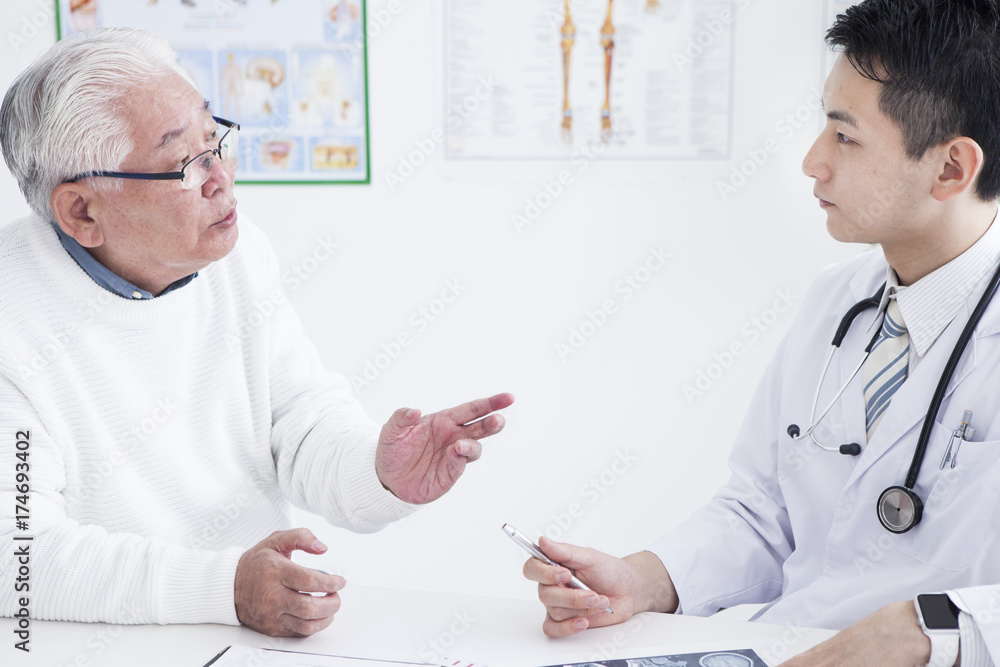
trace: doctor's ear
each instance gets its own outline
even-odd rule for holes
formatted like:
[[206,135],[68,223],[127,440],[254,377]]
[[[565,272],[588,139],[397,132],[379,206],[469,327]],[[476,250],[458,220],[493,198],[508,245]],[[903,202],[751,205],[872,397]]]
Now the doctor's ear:
[[984,164],[984,155],[982,149],[977,142],[967,137],[958,137],[932,150],[938,165],[935,179],[931,193],[936,200],[944,202],[966,192],[975,185]]
[[100,246],[105,242],[99,224],[90,215],[90,208],[94,198],[94,190],[83,184],[70,182],[61,184],[55,187],[50,198],[50,204],[54,214],[55,220],[64,233],[75,239],[82,247],[89,248]]

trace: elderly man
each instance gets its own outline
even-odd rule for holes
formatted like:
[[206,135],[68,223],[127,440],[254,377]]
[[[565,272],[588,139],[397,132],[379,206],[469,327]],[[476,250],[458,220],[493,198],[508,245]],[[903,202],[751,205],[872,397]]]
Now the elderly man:
[[[347,380],[324,370],[281,289],[277,259],[259,230],[238,221],[233,185],[239,126],[214,117],[163,39],[142,31],[108,30],[58,44],[32,64],[9,89],[0,112],[0,138],[5,159],[35,214],[3,230],[0,251],[0,450],[0,490],[5,498],[0,525],[0,569],[12,572],[14,545],[31,544],[31,589],[0,588],[0,612],[11,617],[27,598],[33,618],[124,623],[240,623],[272,635],[309,636],[332,623],[343,578],[295,565],[289,558],[294,549],[321,554],[327,550],[307,529],[288,530],[287,503],[319,513],[332,523],[358,531],[374,531],[444,494],[482,450],[478,440],[501,431],[505,420],[496,413],[514,401],[505,393],[427,416],[402,408],[379,431],[353,398]],[[19,523],[11,497],[17,495],[29,519]]]

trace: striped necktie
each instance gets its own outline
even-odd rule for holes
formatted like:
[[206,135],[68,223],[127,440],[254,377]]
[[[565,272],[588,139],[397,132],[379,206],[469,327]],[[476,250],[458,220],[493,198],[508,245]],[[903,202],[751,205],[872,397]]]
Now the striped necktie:
[[879,337],[863,367],[864,394],[866,405],[866,428],[868,441],[870,441],[883,416],[894,394],[904,382],[907,376],[909,345],[909,337],[896,299],[892,297],[889,301]]

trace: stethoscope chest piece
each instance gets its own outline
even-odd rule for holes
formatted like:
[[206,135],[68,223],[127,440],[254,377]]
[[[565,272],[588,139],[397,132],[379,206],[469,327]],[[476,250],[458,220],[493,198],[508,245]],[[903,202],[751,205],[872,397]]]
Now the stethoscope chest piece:
[[922,501],[913,491],[901,486],[893,486],[885,489],[879,498],[877,508],[880,523],[890,532],[899,534],[907,532],[920,522],[923,508]]

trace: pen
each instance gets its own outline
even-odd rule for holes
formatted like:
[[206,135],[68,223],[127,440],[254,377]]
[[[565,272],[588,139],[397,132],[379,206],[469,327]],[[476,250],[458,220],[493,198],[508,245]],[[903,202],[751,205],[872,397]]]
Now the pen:
[[[957,463],[957,455],[963,441],[971,440],[975,431],[971,426],[971,421],[972,411],[965,409],[960,426],[954,430],[945,453],[940,464],[939,468],[943,470],[945,466],[950,460],[951,464],[951,468],[955,468]],[[956,441],[958,446],[955,446]]]
[[951,467],[952,469],[956,468],[958,455],[963,441],[971,441],[976,429],[970,426],[966,426],[962,437],[959,441],[951,461]]
[[[505,523],[502,527],[503,531],[514,541],[532,556],[550,565],[557,566],[561,566],[554,562],[543,553],[538,546],[509,524]],[[593,592],[590,588],[581,582],[576,576],[572,574],[568,586],[572,588]],[[609,604],[606,611],[610,613],[614,613]]]

